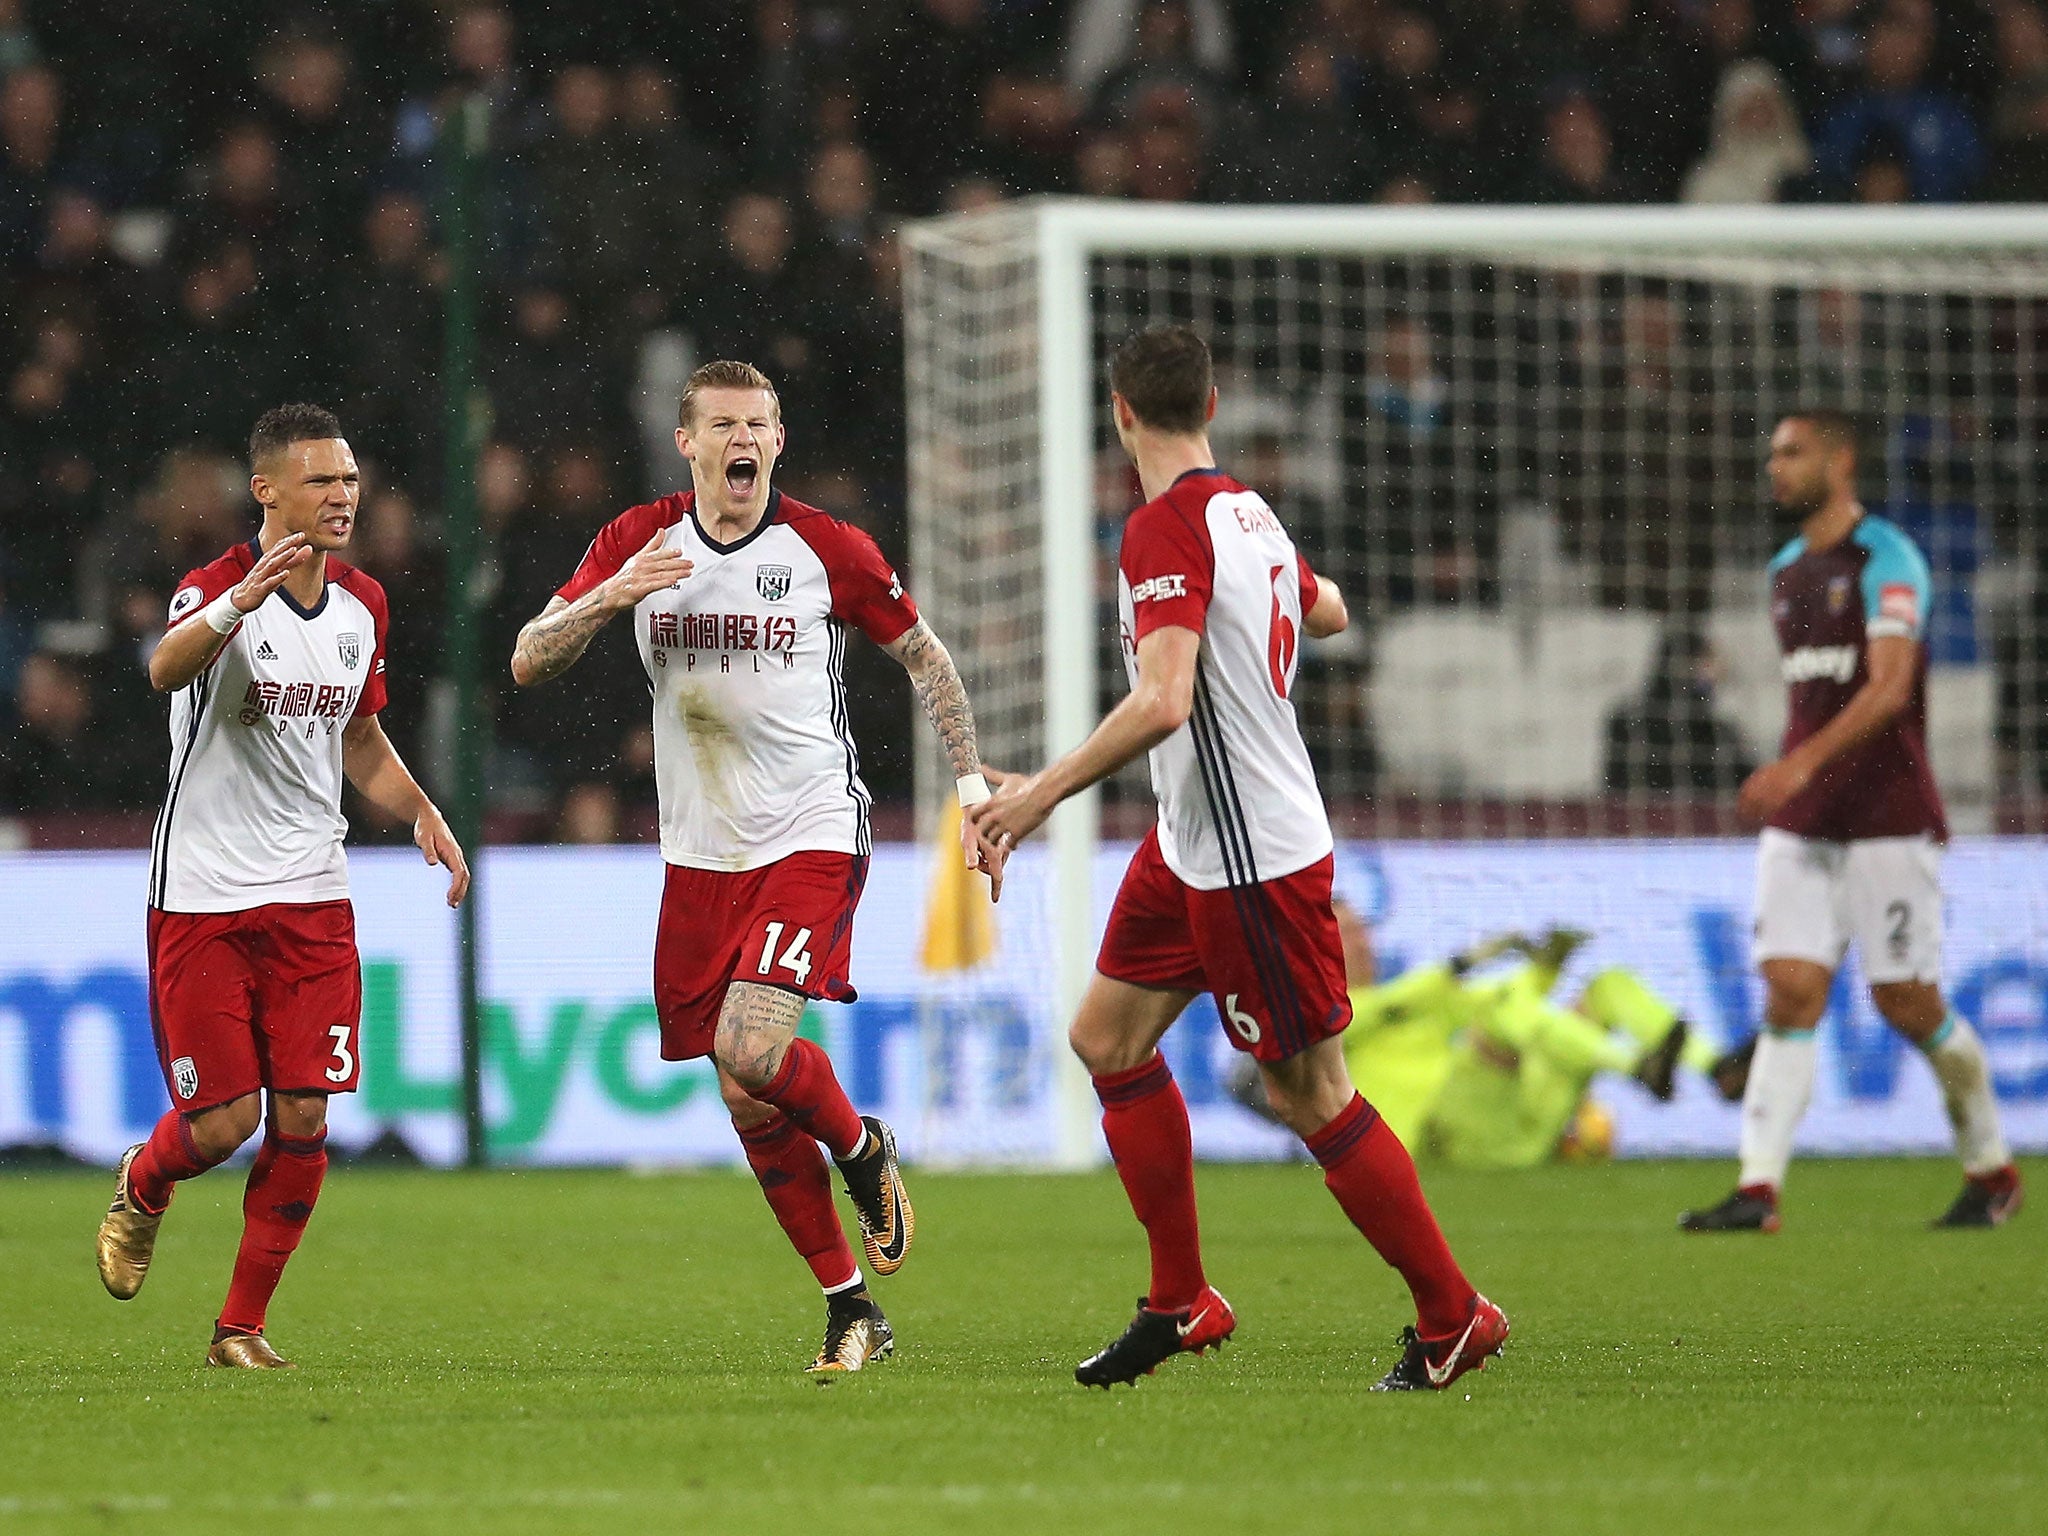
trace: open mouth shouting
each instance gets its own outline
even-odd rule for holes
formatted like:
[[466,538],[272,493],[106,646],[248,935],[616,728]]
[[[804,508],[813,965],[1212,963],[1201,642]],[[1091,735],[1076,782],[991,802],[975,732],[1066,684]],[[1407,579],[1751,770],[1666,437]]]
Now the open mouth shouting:
[[759,480],[760,470],[759,461],[749,455],[738,455],[728,462],[725,469],[725,483],[729,492],[736,500],[745,501],[751,498]]

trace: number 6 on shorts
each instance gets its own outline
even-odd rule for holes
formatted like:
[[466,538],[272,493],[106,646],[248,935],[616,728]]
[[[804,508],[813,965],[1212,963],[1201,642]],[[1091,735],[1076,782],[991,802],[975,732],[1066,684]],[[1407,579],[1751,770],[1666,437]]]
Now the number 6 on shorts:
[[1257,1019],[1245,1011],[1239,1009],[1237,1005],[1240,994],[1232,993],[1226,997],[1224,1011],[1230,1027],[1249,1045],[1258,1044],[1263,1031]]
[[764,942],[758,967],[758,975],[769,975],[773,966],[778,965],[792,974],[800,987],[806,982],[812,966],[812,959],[807,947],[813,935],[809,927],[798,929],[777,961],[775,951],[785,927],[783,923],[776,921],[765,924]]

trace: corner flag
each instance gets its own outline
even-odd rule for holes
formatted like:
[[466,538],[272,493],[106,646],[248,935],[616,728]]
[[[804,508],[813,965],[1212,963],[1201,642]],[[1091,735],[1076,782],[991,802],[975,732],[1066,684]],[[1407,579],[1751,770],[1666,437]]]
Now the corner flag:
[[997,945],[994,915],[985,878],[966,868],[960,842],[962,813],[957,804],[947,803],[936,834],[935,862],[928,897],[921,960],[926,971],[941,972],[974,968],[992,956]]

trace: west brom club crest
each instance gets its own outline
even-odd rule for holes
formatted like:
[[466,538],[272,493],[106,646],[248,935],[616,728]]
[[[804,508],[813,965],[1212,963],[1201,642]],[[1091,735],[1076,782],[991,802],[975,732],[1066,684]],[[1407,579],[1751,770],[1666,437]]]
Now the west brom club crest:
[[340,632],[337,638],[340,657],[344,666],[352,671],[356,668],[360,659],[360,636],[355,632]]
[[765,564],[757,567],[756,574],[757,590],[763,599],[770,602],[780,602],[787,594],[790,588],[793,572],[790,566],[778,564]]
[[197,1094],[199,1083],[198,1072],[195,1064],[190,1056],[182,1056],[173,1061],[171,1068],[177,1092],[181,1100],[189,1101]]

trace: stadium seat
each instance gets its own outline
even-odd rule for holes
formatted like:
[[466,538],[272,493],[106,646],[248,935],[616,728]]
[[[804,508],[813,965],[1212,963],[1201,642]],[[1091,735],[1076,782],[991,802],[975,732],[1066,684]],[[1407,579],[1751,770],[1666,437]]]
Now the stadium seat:
[[1997,680],[1990,666],[1936,665],[1929,670],[1927,745],[1954,833],[1989,832],[1995,784],[1994,731]]
[[1516,798],[1577,798],[1599,794],[1604,723],[1609,712],[1641,687],[1655,650],[1658,626],[1651,617],[1584,608],[1546,614],[1527,627],[1501,615],[1422,611],[1390,619],[1381,629],[1370,699],[1388,772],[1398,787],[1426,793],[1459,793]]

